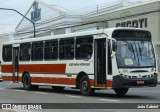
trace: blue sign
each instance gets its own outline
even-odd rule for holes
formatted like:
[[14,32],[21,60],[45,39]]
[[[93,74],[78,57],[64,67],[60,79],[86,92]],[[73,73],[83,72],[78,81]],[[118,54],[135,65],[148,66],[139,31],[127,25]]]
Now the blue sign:
[[39,8],[38,10],[38,2],[34,2],[33,5],[33,10],[35,11],[31,12],[31,19],[34,23],[35,22],[41,19],[41,9]]

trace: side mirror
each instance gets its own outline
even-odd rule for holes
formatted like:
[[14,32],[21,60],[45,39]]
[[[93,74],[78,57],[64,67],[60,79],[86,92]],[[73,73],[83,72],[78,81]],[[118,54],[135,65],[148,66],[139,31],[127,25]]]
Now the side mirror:
[[115,53],[117,50],[117,45],[116,41],[112,41],[112,49]]

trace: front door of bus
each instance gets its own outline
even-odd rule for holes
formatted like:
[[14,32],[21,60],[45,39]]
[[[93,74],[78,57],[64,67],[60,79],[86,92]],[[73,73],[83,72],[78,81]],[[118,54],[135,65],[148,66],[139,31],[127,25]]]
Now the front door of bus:
[[19,72],[18,68],[19,70],[18,64],[19,66],[19,47],[13,47],[13,82],[18,82],[19,81],[19,77],[18,70]]
[[102,87],[106,87],[106,39],[99,39],[95,40],[95,86]]

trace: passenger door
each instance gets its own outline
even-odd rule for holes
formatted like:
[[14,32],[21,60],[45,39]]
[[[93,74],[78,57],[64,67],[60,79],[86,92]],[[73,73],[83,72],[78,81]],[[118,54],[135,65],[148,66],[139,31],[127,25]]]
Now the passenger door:
[[94,53],[95,57],[95,86],[100,87],[106,87],[106,38],[102,39],[96,39],[95,42],[95,55]]
[[13,67],[13,82],[18,82],[19,80],[19,47],[13,47],[13,59],[12,63]]

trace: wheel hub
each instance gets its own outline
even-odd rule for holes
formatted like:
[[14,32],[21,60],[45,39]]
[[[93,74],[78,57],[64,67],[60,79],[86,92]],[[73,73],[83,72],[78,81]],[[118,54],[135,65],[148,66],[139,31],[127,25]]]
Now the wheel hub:
[[87,81],[83,81],[82,84],[83,91],[84,89],[86,91],[88,88],[88,82]]

